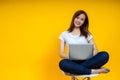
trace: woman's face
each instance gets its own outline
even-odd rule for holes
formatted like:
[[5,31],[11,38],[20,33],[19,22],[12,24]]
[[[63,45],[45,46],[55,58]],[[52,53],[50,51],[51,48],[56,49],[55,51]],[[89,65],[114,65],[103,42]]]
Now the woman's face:
[[74,25],[75,27],[79,27],[83,25],[85,21],[85,15],[83,14],[81,14],[75,18],[74,21]]

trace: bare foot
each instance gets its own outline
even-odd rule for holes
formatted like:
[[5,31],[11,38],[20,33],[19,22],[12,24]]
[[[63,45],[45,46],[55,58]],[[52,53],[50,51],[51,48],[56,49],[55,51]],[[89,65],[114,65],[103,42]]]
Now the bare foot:
[[107,68],[101,68],[99,69],[92,69],[92,74],[98,74],[103,73],[107,73],[111,70]]
[[72,75],[70,73],[66,72],[63,73],[66,75]]

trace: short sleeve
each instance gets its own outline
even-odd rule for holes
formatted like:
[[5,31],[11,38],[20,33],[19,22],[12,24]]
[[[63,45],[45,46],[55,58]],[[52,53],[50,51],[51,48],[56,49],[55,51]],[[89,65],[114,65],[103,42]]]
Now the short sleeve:
[[65,42],[65,32],[62,32],[59,37],[59,39]]
[[90,33],[87,38],[88,41],[90,41],[93,37]]
[[59,37],[59,39],[65,42],[67,41],[65,41],[67,36],[67,31],[65,31],[61,33]]

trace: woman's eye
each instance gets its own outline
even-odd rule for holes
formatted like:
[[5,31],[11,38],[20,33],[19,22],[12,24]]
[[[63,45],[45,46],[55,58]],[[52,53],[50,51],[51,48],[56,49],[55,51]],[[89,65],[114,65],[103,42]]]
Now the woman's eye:
[[79,19],[79,17],[75,17],[78,19]]
[[83,21],[85,19],[80,19]]

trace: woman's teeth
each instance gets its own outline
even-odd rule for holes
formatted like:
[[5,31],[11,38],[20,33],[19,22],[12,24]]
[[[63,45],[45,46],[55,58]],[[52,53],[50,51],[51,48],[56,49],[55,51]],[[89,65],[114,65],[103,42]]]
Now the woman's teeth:
[[76,22],[77,25],[80,25],[80,22]]

